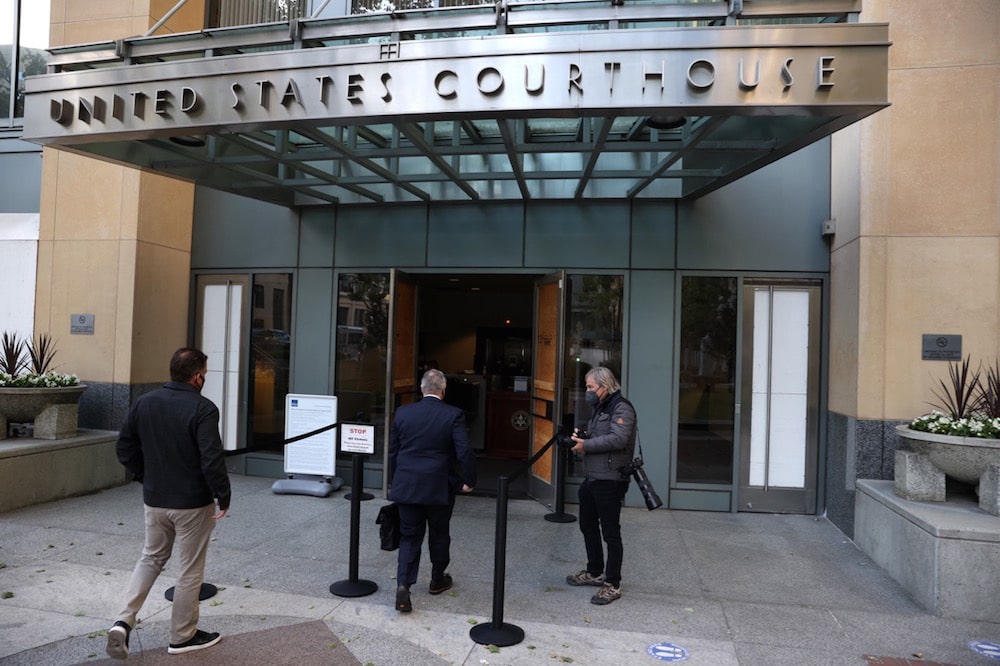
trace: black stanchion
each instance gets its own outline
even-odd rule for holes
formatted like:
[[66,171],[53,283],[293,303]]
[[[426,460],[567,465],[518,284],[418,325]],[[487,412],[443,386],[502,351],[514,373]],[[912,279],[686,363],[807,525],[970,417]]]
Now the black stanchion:
[[508,492],[508,478],[501,475],[498,479],[498,487],[495,548],[493,601],[493,618],[489,624],[475,625],[470,631],[470,637],[477,643],[487,645],[491,644],[500,647],[515,645],[524,639],[524,631],[518,626],[503,622],[503,616],[505,573],[506,534]]
[[[359,496],[361,501],[365,501],[369,500],[374,499],[374,495],[364,491],[360,491]],[[349,500],[353,500],[354,492],[344,494],[344,499]]]
[[[358,570],[360,511],[361,492],[355,492],[352,499],[350,519],[350,538],[349,579],[334,582],[329,589],[332,594],[343,597],[358,597],[370,595],[378,589],[377,584],[371,580],[358,580]],[[352,489],[360,490],[363,482],[363,459],[362,454],[354,453],[353,458]]]
[[556,472],[554,482],[554,490],[555,494],[554,503],[554,512],[544,516],[544,519],[550,522],[561,523],[570,523],[575,521],[576,517],[564,511],[565,503],[565,481],[567,458],[569,451],[561,447],[557,447],[557,451]]

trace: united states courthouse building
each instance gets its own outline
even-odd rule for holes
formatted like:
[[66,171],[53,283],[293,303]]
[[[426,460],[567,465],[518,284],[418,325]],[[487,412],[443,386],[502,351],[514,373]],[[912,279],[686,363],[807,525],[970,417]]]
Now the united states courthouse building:
[[[421,370],[437,365],[449,376],[448,399],[466,410],[473,445],[488,476],[525,464],[560,429],[586,419],[582,377],[591,366],[610,366],[638,411],[645,470],[669,509],[824,513],[849,535],[853,531],[855,480],[892,478],[897,425],[924,411],[948,365],[925,353],[924,336],[945,336],[976,361],[1000,355],[1000,6],[993,0],[787,0],[441,3],[410,9],[323,2],[92,2],[52,0],[46,74],[24,79],[12,57],[0,162],[0,277],[13,297],[2,312],[20,332],[49,332],[58,339],[60,363],[85,379],[81,426],[114,431],[133,398],[162,381],[169,353],[185,343],[203,347],[210,355],[206,393],[220,405],[231,464],[247,474],[282,476],[288,394],[336,395],[339,422],[374,424],[377,450],[366,466],[366,486],[382,487],[385,429],[394,408],[412,399]],[[532,466],[523,492],[550,505],[579,481],[579,465],[552,448]],[[90,315],[93,332],[72,333],[71,317]],[[633,484],[627,503],[643,504]]]

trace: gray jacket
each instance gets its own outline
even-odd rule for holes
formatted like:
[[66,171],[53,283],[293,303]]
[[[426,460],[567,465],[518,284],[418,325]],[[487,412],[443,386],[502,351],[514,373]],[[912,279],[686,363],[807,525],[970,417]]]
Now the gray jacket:
[[629,477],[622,477],[618,470],[633,460],[637,428],[637,418],[634,407],[617,391],[608,397],[598,405],[587,426],[588,437],[584,441],[584,470],[587,479],[628,481]]

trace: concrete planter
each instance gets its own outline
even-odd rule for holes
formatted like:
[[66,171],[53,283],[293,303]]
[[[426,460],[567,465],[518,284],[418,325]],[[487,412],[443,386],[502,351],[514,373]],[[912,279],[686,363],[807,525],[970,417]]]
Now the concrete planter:
[[77,431],[78,405],[79,398],[87,387],[83,384],[69,387],[0,387],[0,439],[6,438],[7,427],[8,423],[22,423],[33,422],[35,426],[35,439],[59,439],[75,436]]
[[943,435],[913,430],[903,424],[896,427],[897,432],[911,450],[917,453],[925,455],[936,468],[949,476],[967,483],[976,484],[992,464],[1000,464],[1000,440]]
[[912,430],[907,425],[900,425],[895,429],[909,450],[897,450],[895,456],[895,491],[898,496],[908,500],[942,502],[946,501],[946,476],[975,485],[980,509],[995,516],[1000,516],[1000,440],[943,435]]

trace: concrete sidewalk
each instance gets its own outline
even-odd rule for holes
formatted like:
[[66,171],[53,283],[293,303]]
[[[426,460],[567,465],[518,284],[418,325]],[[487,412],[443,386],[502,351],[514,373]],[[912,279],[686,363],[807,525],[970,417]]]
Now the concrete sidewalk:
[[[996,664],[966,646],[973,640],[1000,642],[1000,623],[951,620],[928,615],[824,517],[625,509],[622,523],[626,549],[622,599],[602,608],[588,603],[596,588],[572,588],[564,577],[584,566],[583,544],[576,523],[560,524],[543,520],[548,509],[532,501],[514,500],[509,505],[506,580],[502,618],[494,618],[493,572],[496,501],[481,497],[460,497],[453,522],[452,565],[455,588],[437,597],[426,594],[429,572],[426,551],[411,615],[393,610],[395,554],[379,550],[375,516],[384,499],[361,502],[359,578],[377,582],[378,590],[365,598],[340,598],[328,592],[331,583],[349,578],[350,503],[340,491],[327,498],[273,494],[270,479],[235,476],[232,511],[217,527],[209,555],[207,581],[219,586],[219,594],[201,603],[202,628],[223,633],[223,643],[206,651],[168,657],[169,605],[162,595],[174,578],[170,564],[148,600],[132,638],[130,662],[184,664],[511,664],[572,663],[590,666],[665,663],[646,653],[651,644],[670,643],[686,650],[688,664],[714,665]],[[114,663],[104,653],[105,633],[120,606],[122,590],[142,546],[141,487],[132,484],[94,494],[0,514],[0,664],[52,665]],[[481,645],[469,638],[473,625],[501,619],[524,630],[525,640],[503,649]]]

